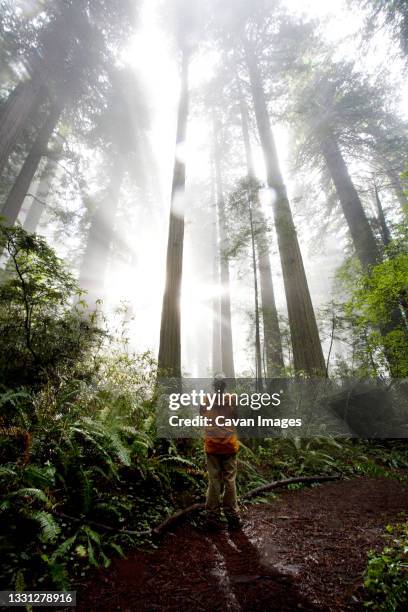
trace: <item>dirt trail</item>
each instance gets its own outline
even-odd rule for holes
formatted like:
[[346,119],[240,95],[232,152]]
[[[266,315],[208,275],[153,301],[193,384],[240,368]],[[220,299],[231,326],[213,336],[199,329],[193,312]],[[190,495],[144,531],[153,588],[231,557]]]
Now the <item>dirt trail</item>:
[[408,487],[393,480],[363,478],[281,493],[279,500],[271,504],[248,505],[243,514],[244,524],[242,531],[230,533],[204,534],[190,526],[181,526],[164,537],[158,550],[151,552],[138,552],[114,563],[113,567],[97,576],[86,589],[79,593],[78,611],[108,610],[176,612],[202,611],[215,612],[313,610],[363,610],[356,596],[369,549],[382,547],[381,535],[388,520],[396,520],[400,512],[408,512]]

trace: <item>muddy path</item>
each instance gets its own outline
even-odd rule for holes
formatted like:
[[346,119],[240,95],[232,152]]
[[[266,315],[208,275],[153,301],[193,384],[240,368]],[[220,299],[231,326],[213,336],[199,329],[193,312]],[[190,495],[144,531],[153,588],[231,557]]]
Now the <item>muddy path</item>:
[[307,489],[288,491],[279,495],[279,499],[270,504],[247,505],[243,512],[243,531],[207,534],[187,525],[181,526],[164,537],[159,548],[151,552],[138,551],[121,560],[116,561],[110,569],[99,573],[78,595],[78,611],[103,610],[175,612],[225,611],[318,610],[363,610],[359,597],[359,588],[369,549],[383,547],[382,533],[387,522],[396,520],[401,513],[408,513],[408,487],[394,480],[365,478],[336,482]]

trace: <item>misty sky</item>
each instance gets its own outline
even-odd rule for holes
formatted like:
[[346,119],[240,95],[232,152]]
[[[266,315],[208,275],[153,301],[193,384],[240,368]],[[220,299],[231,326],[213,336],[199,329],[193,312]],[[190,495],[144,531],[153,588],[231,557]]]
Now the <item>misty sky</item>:
[[[159,183],[150,202],[140,201],[136,190],[128,198],[125,193],[122,205],[131,206],[131,215],[118,219],[129,253],[127,257],[114,257],[108,271],[106,309],[116,308],[123,299],[131,303],[134,320],[129,326],[129,337],[135,349],[157,352],[164,278],[168,215],[170,203],[171,176],[173,168],[179,77],[176,55],[160,18],[158,0],[147,0],[142,7],[137,35],[132,39],[122,57],[123,63],[130,65],[141,79],[152,118],[148,138],[153,156],[151,177]],[[196,214],[189,214],[189,210],[206,209],[210,195],[199,186],[210,178],[210,157],[209,126],[194,107],[194,92],[212,77],[219,56],[214,53],[197,53],[190,68],[191,104],[187,142],[181,153],[186,160],[187,182],[187,204],[182,309],[183,369],[194,375],[205,375],[209,373],[211,354],[211,300],[217,290],[200,264],[201,258],[211,237],[200,231]],[[287,0],[286,4],[291,11],[325,19],[324,36],[339,47],[339,56],[354,58],[364,70],[374,73],[387,53],[387,40],[381,32],[370,46],[370,53],[361,50],[357,33],[362,24],[362,16],[354,7],[352,13],[343,0]],[[344,240],[342,236],[332,236],[311,245],[309,241],[314,229],[295,208],[295,219],[313,302],[316,310],[330,298],[334,271],[343,259]],[[233,310],[233,338],[237,373],[250,372],[253,368],[253,350],[248,348],[249,320],[246,312],[253,307],[253,280],[250,270],[243,275],[243,266],[232,265],[231,299]],[[288,134],[284,126],[275,125],[274,129],[282,168],[290,196],[298,195],[299,185],[289,171]],[[285,303],[279,259],[274,238],[272,246],[272,262],[278,310],[285,315]],[[64,257],[80,246],[68,238],[54,245]],[[257,173],[260,179],[264,179],[264,168],[261,150],[253,142]],[[79,194],[70,206],[73,211],[80,210],[81,200]],[[93,152],[83,151],[92,172]],[[271,206],[265,203],[265,212],[271,219]],[[49,223],[48,238],[55,228]],[[399,66],[396,62],[395,71],[399,75]]]

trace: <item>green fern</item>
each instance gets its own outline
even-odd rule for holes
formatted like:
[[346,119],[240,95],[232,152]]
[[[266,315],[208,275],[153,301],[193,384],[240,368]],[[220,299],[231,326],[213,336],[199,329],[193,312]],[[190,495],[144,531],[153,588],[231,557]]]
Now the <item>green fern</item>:
[[53,562],[59,557],[64,557],[66,554],[72,547],[76,540],[77,535],[75,533],[75,535],[63,541],[55,550],[51,556],[50,560]]
[[179,456],[164,456],[166,457],[162,457],[158,460],[162,463],[169,464],[174,464],[183,465],[197,469],[198,469],[198,466],[192,461],[183,457]]
[[48,506],[51,505],[51,501],[44,492],[43,490],[37,488],[29,487],[25,487],[13,492],[9,494],[9,497],[13,497],[30,498],[35,499],[44,503]]
[[54,518],[50,513],[43,511],[39,511],[31,513],[30,517],[34,520],[39,523],[44,541],[49,542],[54,542],[61,531],[60,527]]
[[25,588],[25,581],[23,572],[20,570],[18,570],[15,576],[14,587],[15,585],[15,591],[18,592],[23,592]]

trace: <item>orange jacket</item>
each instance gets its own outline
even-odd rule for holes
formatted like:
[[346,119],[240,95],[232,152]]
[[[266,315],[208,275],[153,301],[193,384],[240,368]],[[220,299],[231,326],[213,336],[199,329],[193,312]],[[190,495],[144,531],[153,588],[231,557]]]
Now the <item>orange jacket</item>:
[[224,394],[224,405],[219,405],[215,404],[211,409],[207,409],[209,402],[207,397],[201,409],[202,414],[203,414],[211,419],[212,425],[205,427],[205,452],[209,454],[235,454],[239,449],[239,443],[236,432],[235,426],[223,425],[218,425],[214,423],[217,416],[224,416],[226,419],[235,418],[236,408],[234,400],[229,394]]

